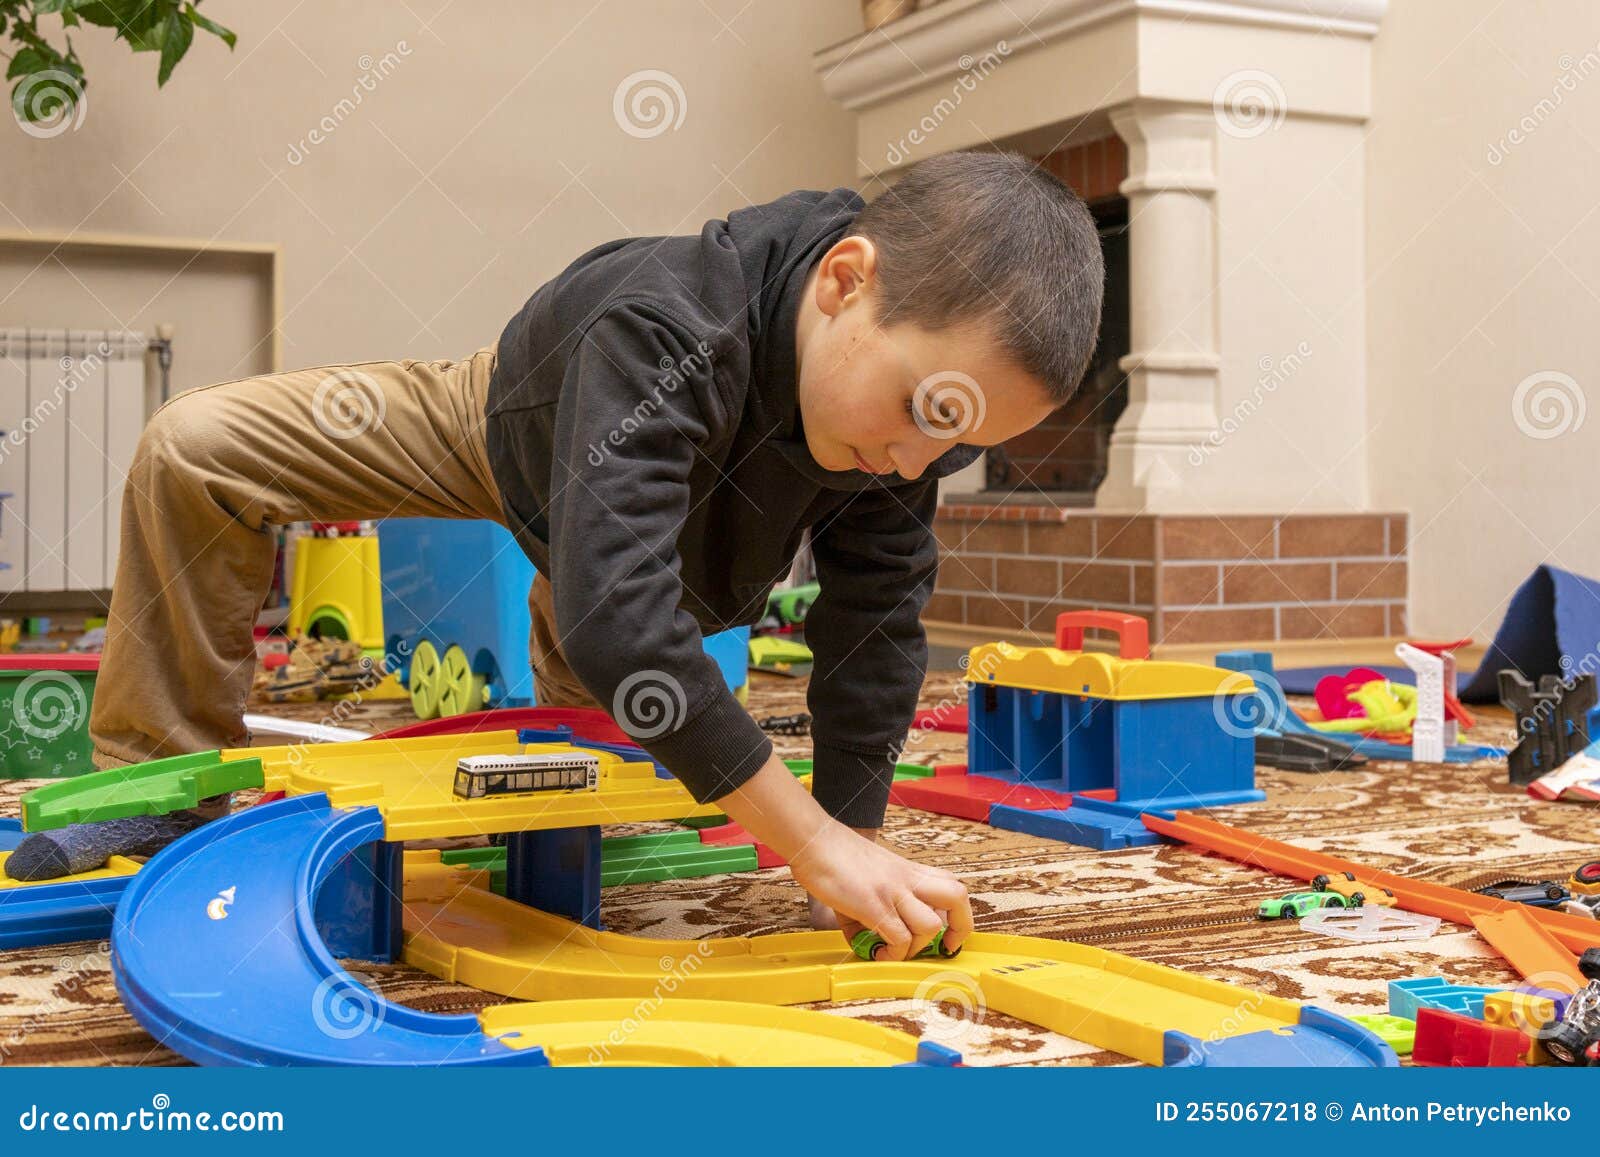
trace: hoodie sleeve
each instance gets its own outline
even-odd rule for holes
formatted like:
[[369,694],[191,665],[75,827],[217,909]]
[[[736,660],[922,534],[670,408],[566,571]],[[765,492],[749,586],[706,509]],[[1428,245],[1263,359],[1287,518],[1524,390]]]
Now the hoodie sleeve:
[[814,760],[813,795],[830,815],[854,828],[880,827],[887,804],[895,757],[913,721],[927,666],[927,645],[920,617],[931,592],[937,567],[937,549],[932,523],[937,503],[937,478],[864,491],[813,531],[813,550],[821,592],[806,617],[806,638],[815,658],[808,699],[813,718]]
[[720,798],[753,776],[771,754],[771,742],[728,689],[717,665],[703,650],[700,626],[680,604],[682,589],[677,540],[689,511],[689,474],[698,454],[725,435],[730,419],[729,399],[720,392],[716,350],[655,304],[615,304],[590,327],[569,365],[556,421],[550,509],[551,583],[562,652],[577,676],[627,733],[678,777],[700,803]]

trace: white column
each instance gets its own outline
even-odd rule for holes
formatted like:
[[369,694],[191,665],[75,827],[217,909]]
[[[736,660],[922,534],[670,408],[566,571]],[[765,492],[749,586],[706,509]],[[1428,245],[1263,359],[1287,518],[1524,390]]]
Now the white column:
[[1108,474],[1097,494],[1096,508],[1158,512],[1215,509],[1204,490],[1209,482],[1223,482],[1218,471],[1196,471],[1188,466],[1188,455],[1217,427],[1220,363],[1217,346],[1218,264],[1214,200],[1217,184],[1215,160],[1217,124],[1210,110],[1142,101],[1111,111],[1112,125],[1128,146],[1128,176],[1120,188],[1129,203],[1130,294],[1130,352],[1119,364],[1129,376],[1129,403],[1109,441]]

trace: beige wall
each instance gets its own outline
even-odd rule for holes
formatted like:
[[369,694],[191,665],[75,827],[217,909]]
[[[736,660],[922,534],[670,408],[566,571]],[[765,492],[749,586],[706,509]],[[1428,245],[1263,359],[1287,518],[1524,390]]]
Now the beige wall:
[[[733,0],[570,2],[365,0],[291,6],[211,0],[204,11],[240,34],[236,52],[202,35],[165,89],[157,91],[153,56],[134,56],[98,28],[74,37],[90,77],[87,112],[79,129],[37,140],[0,121],[0,229],[135,233],[282,243],[284,254],[283,358],[286,367],[393,357],[459,357],[491,341],[531,291],[587,247],[620,235],[696,231],[706,218],[798,188],[855,184],[852,117],[823,97],[811,68],[810,52],[860,30],[856,0],[742,6]],[[127,258],[47,264],[7,257],[0,245],[0,325],[177,325],[177,388],[265,370],[259,270],[248,265]],[[651,138],[628,135],[613,116],[613,95],[624,78],[646,68],[669,72],[683,88],[681,125]],[[310,135],[326,117],[332,127],[319,144]]]
[[[1600,576],[1600,282],[1600,7],[1576,0],[1497,4],[1490,0],[1393,0],[1376,42],[1372,132],[1367,148],[1368,352],[1373,503],[1412,511],[1411,616],[1419,634],[1490,636],[1515,586],[1541,561]],[[1548,376],[1552,408],[1540,418],[1536,379],[1517,409],[1518,384],[1540,375],[1567,374],[1577,389]]]

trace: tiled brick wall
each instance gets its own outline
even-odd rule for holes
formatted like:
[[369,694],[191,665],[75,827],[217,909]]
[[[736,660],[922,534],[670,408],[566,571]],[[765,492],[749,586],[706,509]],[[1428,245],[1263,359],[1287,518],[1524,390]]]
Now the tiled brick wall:
[[1076,192],[1087,202],[1117,196],[1120,184],[1127,176],[1127,156],[1125,143],[1118,137],[1113,135],[1101,139],[1057,150],[1039,159],[1039,164]]
[[1131,611],[1151,619],[1152,639],[1171,643],[1402,636],[1406,633],[1406,518],[1404,514],[1201,516],[1115,516],[1041,505],[943,506],[935,523],[941,547],[941,575],[925,616],[931,621],[1050,633],[1059,610],[1089,608]]

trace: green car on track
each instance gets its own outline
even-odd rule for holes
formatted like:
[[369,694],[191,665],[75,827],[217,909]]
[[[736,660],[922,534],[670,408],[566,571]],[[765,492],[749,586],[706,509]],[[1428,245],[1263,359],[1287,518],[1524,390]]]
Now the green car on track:
[[1356,906],[1339,893],[1308,891],[1294,893],[1264,901],[1259,906],[1258,917],[1263,920],[1305,916],[1316,910],[1327,907],[1347,908]]

